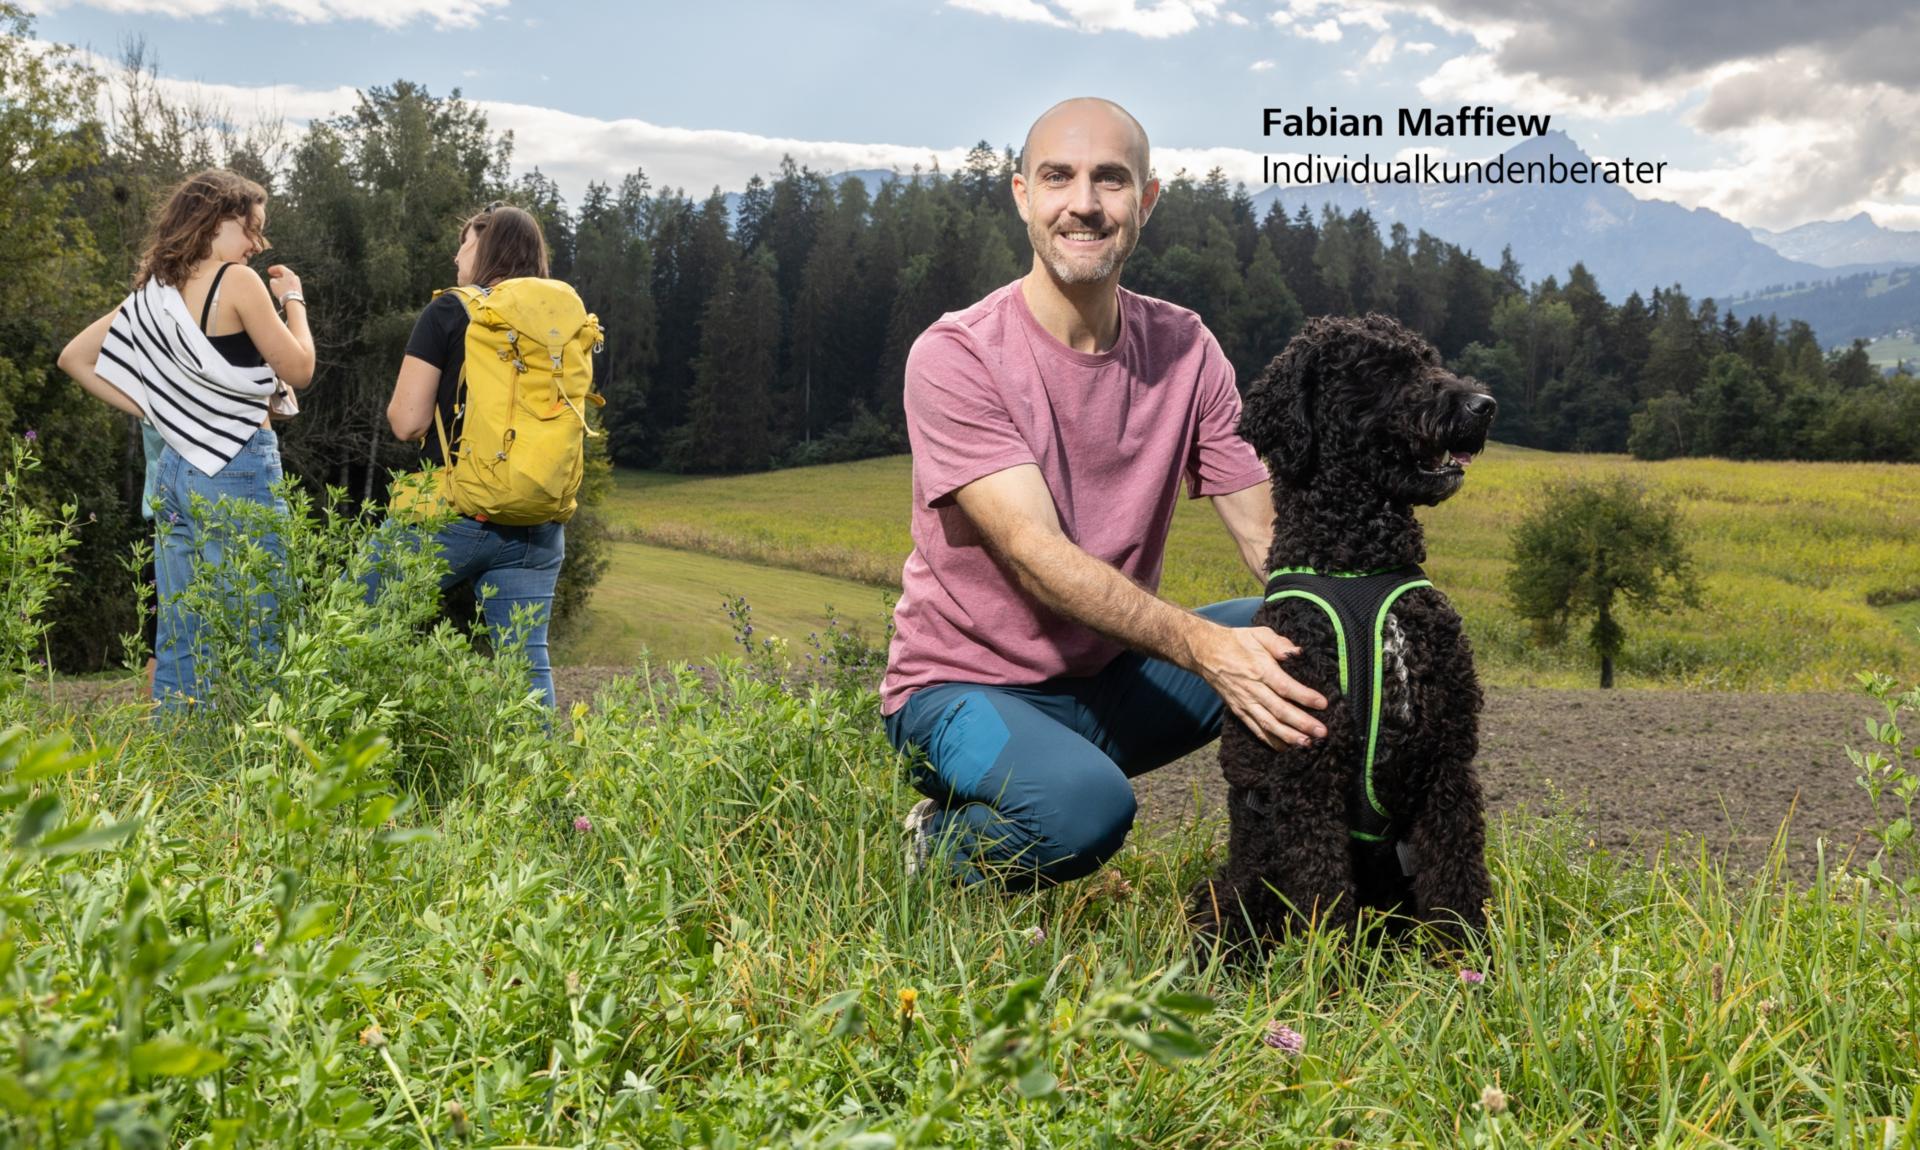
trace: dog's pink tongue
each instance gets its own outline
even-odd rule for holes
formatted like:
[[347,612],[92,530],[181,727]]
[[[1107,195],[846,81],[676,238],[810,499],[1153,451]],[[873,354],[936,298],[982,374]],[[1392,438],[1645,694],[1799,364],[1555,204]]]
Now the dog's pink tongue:
[[1464,467],[1470,464],[1474,457],[1473,453],[1467,452],[1453,452],[1451,455],[1453,461]]

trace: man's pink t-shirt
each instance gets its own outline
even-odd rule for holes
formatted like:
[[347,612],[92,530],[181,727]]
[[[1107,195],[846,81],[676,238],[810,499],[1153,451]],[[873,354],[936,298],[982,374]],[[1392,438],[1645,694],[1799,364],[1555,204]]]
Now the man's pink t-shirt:
[[1156,591],[1181,478],[1193,498],[1239,491],[1269,478],[1260,458],[1234,431],[1241,411],[1232,368],[1196,314],[1175,305],[1120,289],[1120,334],[1110,351],[1093,355],[1069,349],[1038,325],[1016,280],[963,311],[946,315],[917,338],[906,365],[905,410],[913,458],[912,552],[906,561],[882,696],[883,711],[891,715],[918,688],[947,681],[1013,685],[1098,673],[1123,648],[1036,603],[992,556],[967,515],[952,501],[953,492],[972,481],[1017,465],[1035,464],[1043,474],[1067,538],[1150,590]]

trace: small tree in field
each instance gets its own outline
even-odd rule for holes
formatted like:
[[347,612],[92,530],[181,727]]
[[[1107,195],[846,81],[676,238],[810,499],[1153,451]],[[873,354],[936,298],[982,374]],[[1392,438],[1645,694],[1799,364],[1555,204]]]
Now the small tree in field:
[[1697,602],[1698,592],[1675,505],[1622,476],[1599,482],[1565,482],[1548,486],[1542,503],[1514,530],[1512,558],[1507,580],[1511,605],[1548,642],[1563,642],[1570,620],[1592,618],[1587,640],[1601,659],[1600,687],[1612,688],[1614,662],[1627,636],[1616,615],[1623,606],[1644,612],[1664,612]]

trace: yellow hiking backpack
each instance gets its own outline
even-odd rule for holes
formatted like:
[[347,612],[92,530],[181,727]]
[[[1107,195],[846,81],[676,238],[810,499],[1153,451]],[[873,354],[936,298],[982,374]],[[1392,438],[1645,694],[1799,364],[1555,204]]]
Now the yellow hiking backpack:
[[588,312],[572,287],[558,280],[528,277],[504,280],[491,288],[465,286],[448,289],[460,295],[468,313],[464,364],[454,406],[460,429],[458,441],[450,445],[437,401],[434,410],[435,427],[447,465],[431,472],[435,479],[396,484],[392,502],[397,509],[423,511],[422,505],[445,504],[471,518],[515,527],[566,520],[573,515],[584,471],[585,437],[599,435],[589,427],[585,407],[605,404],[592,390],[592,355],[603,347],[598,317]]

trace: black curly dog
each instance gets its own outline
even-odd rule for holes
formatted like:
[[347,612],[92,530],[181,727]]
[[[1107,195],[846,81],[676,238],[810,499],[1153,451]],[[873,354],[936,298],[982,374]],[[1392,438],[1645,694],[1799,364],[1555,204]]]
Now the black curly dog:
[[[1404,592],[1381,618],[1382,668],[1370,796],[1384,814],[1359,809],[1370,794],[1359,781],[1372,722],[1340,687],[1341,646],[1327,612],[1301,596],[1268,600],[1254,618],[1302,648],[1285,662],[1287,674],[1327,696],[1326,737],[1308,746],[1268,747],[1231,713],[1224,724],[1218,759],[1229,786],[1230,852],[1220,877],[1197,885],[1189,903],[1199,949],[1269,943],[1304,925],[1348,932],[1364,906],[1397,912],[1394,925],[1426,922],[1449,941],[1482,928],[1490,885],[1484,861],[1483,799],[1473,768],[1482,698],[1459,617],[1438,589],[1423,585]],[[1324,317],[1311,320],[1249,388],[1238,432],[1267,460],[1274,479],[1275,532],[1268,568],[1349,574],[1415,566],[1426,558],[1422,531],[1412,507],[1437,504],[1459,491],[1472,456],[1483,449],[1496,404],[1479,383],[1447,373],[1433,347],[1389,317]],[[1380,832],[1369,841],[1357,828],[1368,821]]]

